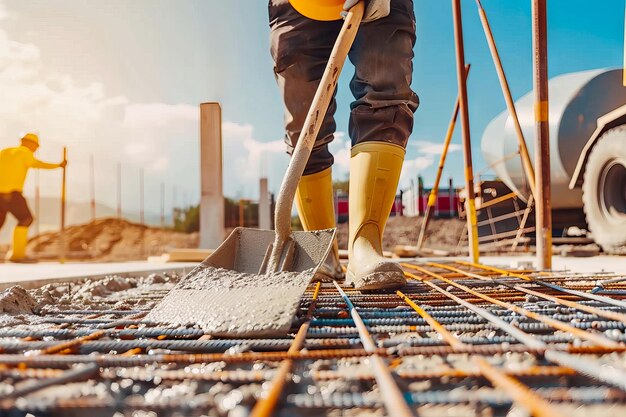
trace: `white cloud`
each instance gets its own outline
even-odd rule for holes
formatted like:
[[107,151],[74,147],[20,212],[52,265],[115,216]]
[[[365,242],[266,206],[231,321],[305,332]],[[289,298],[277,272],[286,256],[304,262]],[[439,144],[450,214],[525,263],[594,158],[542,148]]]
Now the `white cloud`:
[[192,122],[197,123],[199,119],[199,107],[186,104],[177,104],[173,105],[162,103],[151,103],[145,104],[131,104],[125,107],[125,111],[124,122],[126,126],[136,128],[151,128],[167,126],[173,123],[186,122]]
[[223,146],[223,161],[225,193],[230,196],[243,196],[247,198],[254,198],[258,197],[259,179],[262,175],[268,177],[271,189],[278,190],[284,172],[288,163],[288,157],[285,152],[286,148],[283,140],[264,142],[255,139],[253,126],[247,124],[241,124],[225,121],[222,126]]
[[433,156],[429,155],[419,156],[415,158],[407,158],[404,163],[401,174],[400,183],[400,188],[405,188],[409,186],[412,179],[416,180],[417,175],[421,173],[428,168],[434,164],[434,160]]

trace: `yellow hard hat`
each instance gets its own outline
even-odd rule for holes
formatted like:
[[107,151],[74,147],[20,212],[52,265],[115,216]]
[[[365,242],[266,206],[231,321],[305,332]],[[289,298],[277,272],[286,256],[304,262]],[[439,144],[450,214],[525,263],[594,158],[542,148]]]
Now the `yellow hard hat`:
[[340,13],[343,11],[343,5],[346,0],[289,0],[292,6],[301,14],[311,19],[322,21],[332,21],[341,19]]
[[21,141],[28,141],[33,143],[39,146],[39,138],[37,134],[31,133],[26,133],[21,139]]

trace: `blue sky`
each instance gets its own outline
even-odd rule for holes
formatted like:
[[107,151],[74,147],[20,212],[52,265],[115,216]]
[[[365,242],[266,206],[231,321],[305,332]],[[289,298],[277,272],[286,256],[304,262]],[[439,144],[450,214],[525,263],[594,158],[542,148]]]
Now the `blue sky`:
[[[223,105],[225,152],[225,190],[230,197],[256,197],[259,174],[269,175],[271,190],[277,190],[287,160],[282,151],[282,103],[275,85],[268,48],[267,3],[263,0],[131,0],[0,0],[0,89],[5,92],[4,104],[0,105],[0,146],[12,145],[20,131],[35,129],[42,134],[41,158],[55,159],[64,143],[69,145],[73,159],[70,174],[70,199],[84,199],[88,191],[87,156],[95,153],[98,199],[106,204],[115,205],[114,166],[120,160],[124,165],[128,183],[124,190],[125,207],[136,209],[137,175],[140,166],[146,168],[146,207],[158,207],[158,190],[161,182],[165,182],[170,205],[172,186],[177,185],[179,205],[184,196],[189,203],[198,198],[197,104],[206,101],[220,101]],[[421,98],[409,147],[404,182],[422,173],[428,186],[433,180],[439,151],[456,96],[456,86],[451,6],[448,0],[419,0],[414,4],[417,18],[417,39],[413,87]],[[624,0],[549,0],[549,76],[602,67],[621,67],[623,58]],[[486,165],[480,152],[480,138],[487,123],[506,108],[473,0],[463,0],[466,59],[472,66],[468,87],[474,159],[477,172]],[[515,99],[532,89],[530,0],[483,0]],[[337,131],[346,132],[351,95],[346,85],[354,69],[347,63],[338,90]],[[456,145],[443,174],[462,184],[462,154]],[[338,158],[336,177],[346,176],[347,137],[341,133],[333,146]],[[55,195],[57,179],[53,173],[42,175],[43,194]],[[453,143],[461,143],[457,133]]]

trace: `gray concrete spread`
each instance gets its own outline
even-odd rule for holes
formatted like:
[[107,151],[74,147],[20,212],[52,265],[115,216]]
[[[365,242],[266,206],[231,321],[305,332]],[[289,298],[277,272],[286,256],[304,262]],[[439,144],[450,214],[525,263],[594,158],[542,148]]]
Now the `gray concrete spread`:
[[272,274],[270,280],[264,275],[241,273],[235,271],[211,267],[201,267],[184,279],[146,316],[145,320],[177,325],[195,325],[203,329],[207,334],[230,337],[266,337],[286,334],[289,330],[301,298],[315,270],[309,270],[302,272],[284,272]]
[[335,229],[306,232],[294,232],[291,236],[295,245],[293,260],[285,272],[259,274],[269,247],[274,241],[274,231],[240,228],[236,228],[215,252],[185,278],[145,317],[146,321],[175,325],[196,325],[209,334],[217,336],[238,337],[285,336],[298,309],[300,299],[319,266],[329,254],[335,234]]

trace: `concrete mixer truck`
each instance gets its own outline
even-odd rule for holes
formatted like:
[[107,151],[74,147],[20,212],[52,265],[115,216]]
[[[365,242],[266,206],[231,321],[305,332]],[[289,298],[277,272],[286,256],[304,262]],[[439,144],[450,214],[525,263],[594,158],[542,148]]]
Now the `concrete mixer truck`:
[[[626,250],[626,89],[622,83],[622,69],[604,69],[565,74],[555,77],[549,81],[552,208],[554,221],[585,228],[590,231],[590,236],[607,252]],[[486,160],[501,180],[523,200],[527,200],[531,192],[525,184],[524,172],[519,158],[510,158],[517,152],[518,143],[513,124],[507,112],[503,112],[490,122],[483,135],[481,147]],[[535,130],[533,103],[533,94],[529,93],[516,102],[519,119],[530,153],[534,154]]]

